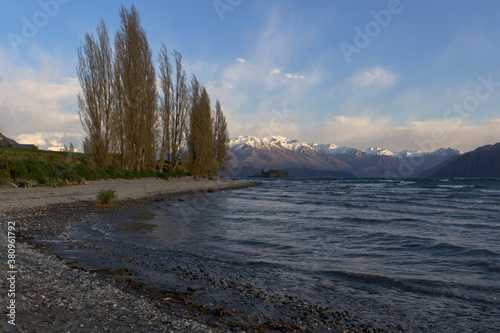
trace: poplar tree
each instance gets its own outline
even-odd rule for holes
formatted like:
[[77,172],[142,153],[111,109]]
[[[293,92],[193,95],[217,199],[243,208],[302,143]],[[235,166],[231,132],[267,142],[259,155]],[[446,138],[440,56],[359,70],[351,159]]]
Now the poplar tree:
[[220,176],[220,171],[228,167],[229,160],[227,155],[229,134],[225,115],[223,114],[220,102],[217,99],[214,117],[214,131],[213,129],[214,137],[213,141],[214,145],[215,163],[216,173],[219,178]]
[[106,26],[102,18],[100,24],[96,27],[97,37],[90,33],[85,33],[85,40],[82,45],[78,48],[78,57],[77,74],[82,90],[78,95],[79,117],[86,134],[86,149],[89,153],[93,154],[97,165],[102,168],[106,168],[109,165],[111,158],[110,154],[113,148],[113,105],[114,101],[113,84],[113,65],[111,44]]
[[156,122],[156,112],[157,104],[155,71],[152,59],[152,53],[144,30],[141,26],[138,13],[134,5],[128,10],[122,5],[120,12],[121,26],[115,37],[115,89],[117,97],[116,126],[119,137],[119,142],[122,158],[122,166],[128,169],[155,169],[157,133]]
[[171,160],[172,146],[170,133],[171,119],[175,102],[175,94],[172,79],[172,66],[169,60],[168,51],[166,46],[163,43],[162,46],[159,57],[160,77],[159,76],[160,86],[160,104],[159,111],[160,133],[160,138],[159,171],[162,172],[165,160],[166,157],[170,163]]
[[182,56],[176,49],[172,53],[175,63],[175,72],[169,59],[168,50],[163,43],[159,57],[160,75],[159,79],[161,88],[159,116],[160,124],[160,166],[163,166],[165,158],[168,159],[170,170],[175,171],[180,164],[181,158],[182,146],[186,136],[187,126],[187,120],[189,111],[190,99],[189,88],[186,82],[186,74],[182,66]]
[[213,147],[213,128],[211,112],[210,99],[205,87],[201,87],[196,77],[193,75],[191,87],[192,99],[191,103],[190,126],[188,141],[189,155],[189,170],[191,175],[197,178],[210,176],[210,173],[213,169],[215,153]]
[[173,54],[175,61],[176,73],[176,77],[174,89],[174,99],[173,112],[171,122],[171,131],[170,129],[172,150],[170,162],[171,162],[171,170],[174,172],[180,163],[181,159],[182,145],[188,131],[187,124],[187,119],[189,114],[190,102],[191,96],[189,92],[189,88],[187,82],[186,74],[182,66],[182,56],[178,51],[174,50]]

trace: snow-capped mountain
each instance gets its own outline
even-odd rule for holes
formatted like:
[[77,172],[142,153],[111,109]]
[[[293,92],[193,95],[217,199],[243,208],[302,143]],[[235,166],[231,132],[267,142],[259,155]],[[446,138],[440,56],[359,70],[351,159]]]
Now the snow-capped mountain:
[[365,150],[360,150],[343,146],[343,147],[336,146],[335,144],[317,144],[315,142],[312,146],[317,149],[333,156],[341,154],[354,154],[358,152],[362,152],[371,155],[388,156],[400,159],[404,159],[410,157],[433,156],[449,156],[462,154],[462,152],[458,150],[450,148],[441,148],[433,152],[425,152],[418,150],[403,150],[399,152],[393,152],[389,150],[384,148],[374,147],[370,147]]
[[[253,174],[257,171],[273,169],[300,168],[307,168],[319,170],[348,170],[350,166],[328,154],[322,153],[305,142],[295,140],[291,140],[281,136],[274,136],[261,139],[254,137],[243,137],[239,136],[230,140],[229,145],[229,155],[232,159],[232,169],[229,173],[233,175],[249,176]],[[247,170],[242,174],[242,169]]]
[[338,146],[332,143],[328,144],[309,143],[298,140],[294,140],[281,136],[272,136],[261,139],[253,136],[238,136],[229,141],[229,155],[232,159],[232,167],[228,174],[235,176],[248,176],[265,169],[300,169],[346,171],[361,177],[377,177],[398,176],[407,177],[416,176],[422,172],[435,166],[452,156],[461,155],[460,151],[450,148],[446,149],[442,148],[432,152],[404,150],[400,152],[395,152],[382,148],[370,148],[363,150],[342,146]]

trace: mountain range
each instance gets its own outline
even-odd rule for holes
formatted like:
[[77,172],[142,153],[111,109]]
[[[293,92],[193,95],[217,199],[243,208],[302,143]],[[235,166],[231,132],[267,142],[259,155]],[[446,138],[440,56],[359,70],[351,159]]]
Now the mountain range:
[[434,168],[447,161],[461,156],[463,152],[450,148],[442,148],[432,152],[406,150],[395,152],[382,148],[370,148],[363,150],[332,144],[307,143],[303,141],[289,139],[282,136],[272,136],[261,139],[253,136],[238,136],[230,140],[228,154],[231,159],[231,167],[228,171],[228,176],[239,177],[247,177],[263,170],[281,169],[296,177],[416,177],[427,170]]

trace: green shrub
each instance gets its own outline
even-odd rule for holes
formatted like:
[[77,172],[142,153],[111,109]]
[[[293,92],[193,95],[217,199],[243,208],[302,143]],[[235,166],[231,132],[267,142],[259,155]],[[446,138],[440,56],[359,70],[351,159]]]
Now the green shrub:
[[118,178],[125,178],[125,170],[117,168],[117,167],[112,166],[110,167],[109,167],[105,170],[109,178],[115,179]]
[[107,205],[117,197],[116,192],[115,190],[101,190],[97,196],[96,195],[97,202],[103,205]]
[[77,181],[82,177],[79,177],[78,172],[74,169],[74,165],[64,162],[54,161],[56,162],[52,162],[51,168],[51,172],[49,172],[51,178],[58,179],[62,180],[67,179],[71,181]]
[[49,177],[49,168],[46,162],[29,158],[31,159],[22,160],[18,162],[24,163],[27,174],[19,177],[20,178],[29,179],[33,179],[41,182]]
[[98,168],[93,168],[85,164],[77,164],[74,169],[78,174],[79,176],[84,178],[87,180],[92,180],[107,179],[108,175],[104,169]]
[[3,168],[0,168],[0,182],[7,182],[5,181],[10,180],[10,174],[8,170]]

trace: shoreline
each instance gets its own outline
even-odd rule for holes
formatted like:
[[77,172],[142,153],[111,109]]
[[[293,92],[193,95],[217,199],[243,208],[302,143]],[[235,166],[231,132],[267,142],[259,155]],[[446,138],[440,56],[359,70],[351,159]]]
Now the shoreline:
[[[44,250],[43,241],[63,234],[69,224],[78,222],[95,212],[119,210],[123,207],[139,207],[189,194],[204,193],[255,186],[259,184],[231,180],[209,181],[198,181],[190,179],[162,180],[97,181],[69,189],[65,188],[7,189],[9,193],[21,190],[24,201],[17,198],[17,204],[9,212],[1,211],[3,221],[19,221],[17,249],[19,277],[17,283],[17,327],[23,332],[53,331],[92,332],[108,331],[113,332],[131,331],[164,332],[221,332],[232,331],[263,332],[277,330],[283,331],[342,332],[346,330],[353,332],[387,332],[387,330],[374,328],[371,324],[365,324],[347,311],[340,313],[330,309],[321,309],[291,295],[271,295],[254,286],[238,285],[236,281],[225,281],[223,276],[204,277],[183,267],[173,267],[166,270],[180,282],[184,291],[172,290],[157,290],[138,281],[128,272],[117,270],[96,270],[86,269]],[[200,284],[216,293],[230,294],[240,302],[249,304],[242,308],[213,308],[197,301],[195,293]],[[109,189],[116,185],[119,202],[113,207],[97,207],[92,199],[102,189]],[[251,308],[262,306],[273,308],[283,315],[273,317],[262,314],[234,321],[239,314]],[[6,290],[1,290],[0,303],[7,304]],[[60,192],[48,197],[39,197],[40,193]],[[6,241],[2,241],[2,252],[7,254]],[[16,202],[15,195],[10,194],[8,202]],[[77,240],[72,240],[77,246],[86,247]],[[2,332],[10,332],[7,326],[2,328]],[[2,289],[7,283],[2,279]],[[191,283],[196,278],[194,289]]]
[[124,202],[128,200],[141,200],[153,197],[165,197],[200,192],[210,192],[243,188],[257,185],[260,183],[242,181],[230,179],[208,180],[196,180],[189,177],[183,178],[172,178],[167,181],[155,178],[127,179],[115,179],[92,181],[88,181],[83,185],[71,185],[57,188],[49,187],[14,188],[0,187],[0,194],[3,198],[0,202],[0,214],[12,213],[16,211],[30,210],[55,204],[69,204],[73,203],[80,204],[87,204],[95,202],[96,195],[102,190],[115,190],[117,195],[115,202]]

